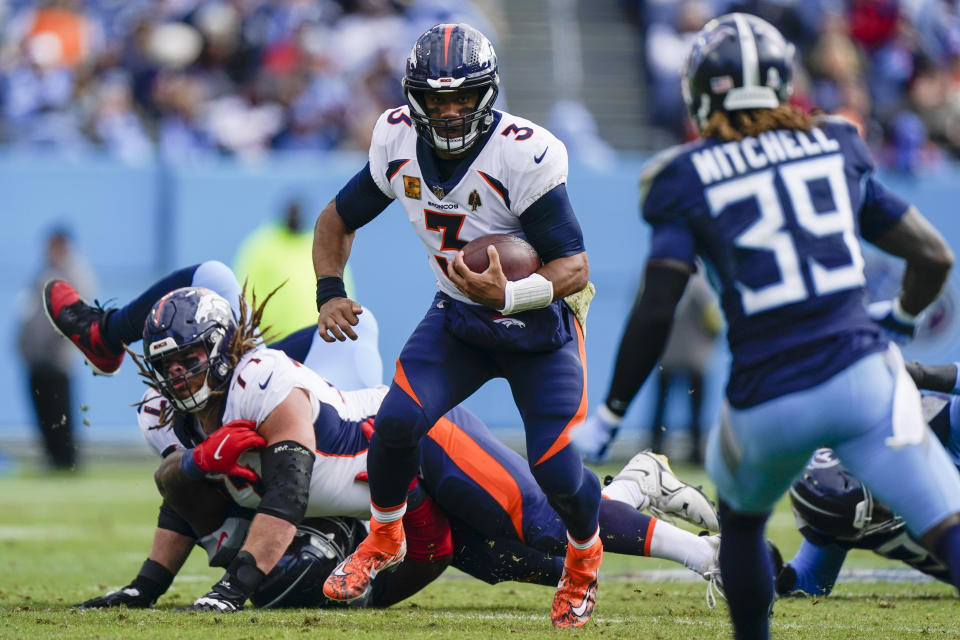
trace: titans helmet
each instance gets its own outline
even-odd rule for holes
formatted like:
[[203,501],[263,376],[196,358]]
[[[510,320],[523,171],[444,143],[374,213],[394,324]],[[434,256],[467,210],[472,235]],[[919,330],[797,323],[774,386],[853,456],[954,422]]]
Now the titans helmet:
[[823,538],[854,542],[867,536],[889,531],[903,525],[903,521],[891,513],[888,508],[874,499],[870,491],[842,465],[831,449],[817,449],[798,481],[793,484],[789,490],[791,505],[798,527],[806,537]]
[[[464,153],[494,122],[492,108],[499,91],[497,56],[491,43],[480,31],[466,24],[438,24],[419,36],[409,55],[402,86],[417,133],[431,146],[440,151],[455,154]],[[461,117],[446,119],[429,117],[424,98],[426,92],[449,92],[474,88],[479,89],[479,100],[474,111]]]
[[251,597],[252,604],[260,608],[300,608],[325,606],[330,603],[323,593],[323,583],[332,570],[355,549],[357,545],[366,535],[366,530],[356,518],[309,518],[310,526],[302,524],[298,527],[293,541],[284,554]]
[[[229,381],[233,365],[226,352],[231,336],[238,326],[228,301],[211,290],[200,287],[185,287],[170,292],[155,303],[148,316],[143,333],[144,358],[147,370],[160,393],[180,412],[196,412],[205,406],[212,392],[223,388]],[[168,376],[166,362],[199,346],[207,354],[205,359],[195,358],[186,360],[186,371],[174,376]],[[181,388],[193,389],[193,382],[202,375],[202,385],[184,398]]]
[[795,49],[774,26],[756,16],[740,13],[730,13],[708,22],[696,36],[683,68],[682,77],[682,93],[690,115],[702,130],[710,116],[718,110],[730,111],[761,108],[774,108],[788,100],[792,91],[792,65]]

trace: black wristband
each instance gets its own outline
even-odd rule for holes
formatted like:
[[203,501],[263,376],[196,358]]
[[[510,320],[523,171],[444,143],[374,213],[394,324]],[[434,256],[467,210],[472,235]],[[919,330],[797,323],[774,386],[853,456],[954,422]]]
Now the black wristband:
[[137,576],[130,584],[140,590],[141,594],[155,600],[165,593],[171,584],[174,578],[174,574],[168,569],[162,565],[148,558],[143,564]]
[[265,573],[257,567],[255,557],[247,551],[239,551],[228,567],[225,575],[221,582],[226,581],[248,598],[256,591],[265,577]]
[[344,283],[341,277],[334,276],[325,276],[317,279],[317,287],[316,300],[318,313],[324,303],[333,298],[340,297],[346,298],[347,296]]

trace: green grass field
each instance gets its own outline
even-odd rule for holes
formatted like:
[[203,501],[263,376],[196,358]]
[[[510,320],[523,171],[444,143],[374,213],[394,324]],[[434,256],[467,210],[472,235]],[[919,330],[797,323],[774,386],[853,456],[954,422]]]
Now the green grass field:
[[[152,480],[153,460],[124,461],[91,461],[83,472],[73,475],[44,475],[28,470],[0,478],[0,638],[227,638],[231,640],[285,638],[439,638],[540,638],[562,634],[588,638],[731,638],[725,604],[709,611],[704,602],[705,581],[651,581],[650,570],[679,568],[669,562],[607,554],[602,571],[598,603],[593,620],[582,630],[558,632],[550,626],[551,589],[523,584],[487,585],[451,570],[415,597],[386,611],[248,610],[231,616],[174,612],[204,593],[222,572],[205,567],[205,557],[195,552],[155,610],[78,611],[69,606],[127,583],[135,575],[148,550],[156,518],[157,496]],[[841,583],[830,598],[778,600],[772,622],[775,637],[803,639],[960,638],[960,605],[951,587],[938,583]],[[790,558],[800,541],[785,501],[772,519],[768,534]],[[845,566],[862,568],[898,566],[867,553],[853,553]],[[706,482],[701,470],[678,465],[676,472],[688,481]]]

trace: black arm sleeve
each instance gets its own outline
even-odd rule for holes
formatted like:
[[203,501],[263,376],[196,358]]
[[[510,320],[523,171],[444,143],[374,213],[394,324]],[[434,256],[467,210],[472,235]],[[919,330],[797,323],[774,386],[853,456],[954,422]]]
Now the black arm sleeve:
[[261,453],[261,474],[266,489],[257,512],[274,516],[297,525],[303,519],[307,506],[315,453],[295,441],[283,441],[264,448]]
[[183,518],[171,507],[164,501],[160,506],[157,525],[158,528],[169,530],[191,538],[196,539],[197,536],[187,521]]
[[633,308],[619,347],[613,377],[606,401],[608,408],[615,413],[622,416],[662,354],[671,328],[676,307],[686,286],[690,273],[676,267],[648,263],[645,274],[645,282],[643,291]]
[[943,365],[924,365],[915,361],[905,363],[908,372],[919,389],[923,389],[948,393],[952,392],[957,379],[957,368],[955,364]]
[[335,202],[337,210],[345,225],[350,231],[354,231],[372,220],[388,206],[393,200],[382,192],[373,180],[368,162],[336,195]]
[[560,184],[549,191],[528,207],[519,218],[522,228],[527,239],[536,250],[545,264],[552,260],[584,252],[582,232],[569,201],[565,185]]

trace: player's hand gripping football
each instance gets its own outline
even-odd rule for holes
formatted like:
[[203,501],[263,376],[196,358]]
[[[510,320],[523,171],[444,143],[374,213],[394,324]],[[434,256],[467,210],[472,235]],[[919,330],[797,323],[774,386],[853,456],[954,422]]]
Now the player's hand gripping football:
[[266,446],[266,440],[254,430],[256,422],[248,420],[235,420],[225,424],[208,436],[205,440],[190,451],[185,452],[185,456],[192,456],[193,463],[205,473],[220,473],[244,478],[252,482],[257,482],[257,475],[249,468],[237,463],[239,456],[248,449]]
[[352,340],[358,340],[357,335],[352,328],[360,322],[358,316],[363,312],[361,304],[347,298],[337,297],[327,301],[320,307],[317,324],[320,337],[327,342],[344,341],[348,338]]
[[462,252],[458,252],[454,260],[447,265],[447,273],[454,285],[465,295],[473,301],[493,309],[502,309],[505,305],[505,290],[507,279],[502,268],[496,246],[487,246],[487,253],[490,263],[488,268],[481,273],[475,273],[465,264]]

